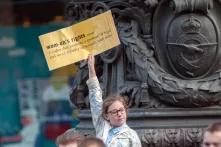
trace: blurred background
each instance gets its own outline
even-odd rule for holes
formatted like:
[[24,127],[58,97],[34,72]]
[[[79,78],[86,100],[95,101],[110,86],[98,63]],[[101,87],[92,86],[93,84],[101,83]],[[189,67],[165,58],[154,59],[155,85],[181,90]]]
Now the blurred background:
[[64,0],[1,0],[0,4],[0,76],[0,147],[54,147],[55,145],[54,141],[56,137],[67,129],[76,126],[79,122],[77,118],[78,111],[69,101],[69,92],[74,83],[74,78],[76,71],[75,65],[71,65],[49,72],[38,37],[40,35],[68,26],[68,22],[65,21],[64,14],[65,4],[68,2]]

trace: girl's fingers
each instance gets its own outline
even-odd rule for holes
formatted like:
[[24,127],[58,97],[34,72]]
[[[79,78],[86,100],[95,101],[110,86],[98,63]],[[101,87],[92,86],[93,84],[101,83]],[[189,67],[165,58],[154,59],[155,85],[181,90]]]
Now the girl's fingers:
[[93,62],[94,60],[94,56],[90,54],[89,53],[88,58],[89,62]]
[[89,54],[88,57],[88,66],[89,68],[93,68],[94,66],[95,61],[94,63],[95,60],[93,55]]

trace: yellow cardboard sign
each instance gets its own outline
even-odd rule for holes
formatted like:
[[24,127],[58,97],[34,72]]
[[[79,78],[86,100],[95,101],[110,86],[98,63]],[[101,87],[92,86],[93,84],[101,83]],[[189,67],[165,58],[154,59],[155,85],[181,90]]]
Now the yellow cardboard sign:
[[92,54],[97,55],[120,44],[118,36],[112,16],[111,11],[106,12],[98,15],[94,17],[88,19],[72,26],[68,27],[52,32],[39,36],[41,44],[49,69],[51,70],[71,64],[87,58],[88,54]]

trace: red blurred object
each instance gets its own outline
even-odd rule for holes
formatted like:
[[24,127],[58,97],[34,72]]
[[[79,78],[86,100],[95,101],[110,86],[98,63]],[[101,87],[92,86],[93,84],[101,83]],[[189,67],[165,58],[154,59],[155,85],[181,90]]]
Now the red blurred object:
[[55,124],[51,123],[53,124],[47,124],[45,127],[44,131],[44,135],[47,139],[51,140],[55,140],[57,136],[58,136],[66,131],[66,130],[71,128],[71,124],[69,123]]
[[6,143],[19,142],[22,140],[22,136],[21,135],[17,135],[15,136],[10,136],[0,137],[0,143]]
[[21,120],[22,125],[25,126],[26,126],[32,123],[32,118],[27,116],[23,116]]

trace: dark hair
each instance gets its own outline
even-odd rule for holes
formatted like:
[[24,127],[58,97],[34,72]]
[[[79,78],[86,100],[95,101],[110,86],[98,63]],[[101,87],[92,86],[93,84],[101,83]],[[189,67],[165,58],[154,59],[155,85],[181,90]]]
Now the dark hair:
[[216,122],[211,124],[206,128],[206,132],[211,132],[211,133],[219,131],[221,131],[221,122]]
[[60,135],[56,138],[56,142],[57,146],[62,145],[66,145],[70,143],[75,142],[79,145],[86,137],[81,133],[72,128],[73,129],[69,129],[62,134]]
[[105,145],[103,141],[102,140],[95,137],[88,137],[85,139],[84,140],[79,146],[80,147],[90,147],[90,145],[96,145],[96,147],[105,147]]
[[112,95],[110,96],[109,96],[104,100],[102,108],[102,116],[105,120],[106,118],[106,114],[108,113],[108,109],[110,105],[111,105],[115,102],[118,101],[122,103],[126,111],[126,114],[128,109],[126,98],[122,96],[118,95]]

